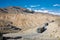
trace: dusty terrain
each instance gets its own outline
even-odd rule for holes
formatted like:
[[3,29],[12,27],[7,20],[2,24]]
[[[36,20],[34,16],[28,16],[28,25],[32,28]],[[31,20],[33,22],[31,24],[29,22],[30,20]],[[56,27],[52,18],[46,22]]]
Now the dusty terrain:
[[[6,27],[8,23],[9,24],[10,21],[11,22],[13,23],[9,25],[11,25],[16,26],[14,27],[18,28],[22,30],[15,30],[13,29],[9,30],[11,29],[3,30],[5,29],[1,30],[0,31],[0,32],[5,33],[9,33],[7,34],[2,35],[6,37],[11,37],[22,36],[22,38],[18,40],[60,40],[60,16],[50,14],[46,13],[46,14],[36,12],[30,11],[28,10],[27,12],[27,9],[16,7],[10,7],[6,9],[0,9],[1,10],[3,11],[0,11],[0,20],[4,20],[1,22],[0,23],[0,27],[3,27],[1,28],[5,27],[6,29],[5,25]],[[39,28],[45,27],[43,26],[47,23],[49,24],[46,26],[46,30],[42,33],[38,33],[37,30]]]

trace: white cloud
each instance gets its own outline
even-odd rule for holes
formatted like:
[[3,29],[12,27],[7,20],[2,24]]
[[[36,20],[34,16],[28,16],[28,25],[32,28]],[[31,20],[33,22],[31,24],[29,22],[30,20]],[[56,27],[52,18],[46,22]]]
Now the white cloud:
[[[33,11],[38,12],[47,13],[56,15],[60,15],[60,13],[54,12],[51,10],[44,10],[46,9],[42,10],[41,9],[39,10],[35,10]],[[28,8],[26,9],[32,10],[32,8]]]
[[35,7],[39,7],[41,5],[26,5],[23,7],[32,7],[30,8]]
[[27,8],[27,9],[32,10],[31,8]]
[[60,15],[60,13],[55,12],[48,10],[35,10],[33,11],[38,12],[47,13],[56,15]]
[[49,12],[50,14],[59,15],[60,15],[60,13],[54,12]]
[[42,7],[41,9],[46,9]]
[[55,4],[52,6],[60,6],[60,4]]
[[35,12],[39,12],[48,13],[50,11],[46,10],[34,10]]
[[37,7],[41,5],[39,5],[30,5],[30,7]]

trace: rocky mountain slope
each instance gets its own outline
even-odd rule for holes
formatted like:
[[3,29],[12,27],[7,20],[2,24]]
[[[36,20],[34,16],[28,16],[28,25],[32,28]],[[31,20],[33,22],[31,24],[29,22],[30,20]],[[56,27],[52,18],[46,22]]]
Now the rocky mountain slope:
[[8,33],[3,35],[3,36],[8,37],[16,37],[21,36],[22,38],[18,40],[60,40],[60,29],[59,31],[60,27],[60,16],[56,15],[49,14],[47,13],[45,14],[37,12],[32,11],[24,8],[18,7],[10,7],[6,8],[0,8],[0,33]]

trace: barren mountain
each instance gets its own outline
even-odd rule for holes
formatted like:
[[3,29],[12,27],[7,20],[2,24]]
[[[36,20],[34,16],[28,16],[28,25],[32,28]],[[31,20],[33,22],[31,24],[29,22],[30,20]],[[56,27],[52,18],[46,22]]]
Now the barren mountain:
[[54,15],[46,13],[45,14],[43,13],[35,12],[24,8],[18,7],[10,7],[6,8],[0,8],[0,32],[3,33],[8,33],[3,36],[7,37],[11,37],[20,36],[23,38],[18,40],[60,40],[60,29],[59,31],[60,27],[60,16],[56,15]]

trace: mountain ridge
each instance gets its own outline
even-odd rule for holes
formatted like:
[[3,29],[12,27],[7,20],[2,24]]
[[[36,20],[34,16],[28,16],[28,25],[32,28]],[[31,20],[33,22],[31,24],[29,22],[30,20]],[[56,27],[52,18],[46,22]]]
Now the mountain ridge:
[[[7,11],[8,13],[5,12],[6,11],[6,9],[2,9],[2,11],[0,12],[0,27],[5,28],[5,29],[0,30],[0,32],[2,32],[2,33],[7,33],[7,35],[4,35],[8,37],[14,37],[14,36],[22,36],[22,38],[27,40],[27,39],[31,39],[33,40],[36,39],[36,40],[40,40],[40,38],[46,38],[47,37],[47,38],[60,38],[60,30],[59,29],[60,29],[60,16],[57,15],[53,15],[48,13],[40,13],[40,12],[34,12],[34,11],[31,11],[23,8],[23,9],[18,8],[18,13],[17,10],[15,9],[15,7],[13,8],[13,7],[9,7]],[[39,34],[42,34],[43,36],[41,36]],[[48,29],[44,30],[45,29],[45,27]],[[18,33],[16,35],[14,33]],[[39,31],[38,33],[37,31]],[[40,32],[42,32],[40,33]],[[10,34],[10,33],[12,33]],[[22,34],[20,35],[20,34]],[[31,34],[33,34],[31,35]],[[5,11],[4,10],[5,10]],[[19,10],[20,10],[20,11]],[[46,26],[47,25],[47,26]],[[7,27],[8,27],[8,28]],[[7,29],[6,29],[7,28]],[[39,35],[39,36],[38,35]],[[34,38],[33,37],[34,37]],[[36,37],[36,38],[35,37]],[[39,38],[39,39],[38,39]]]
[[19,7],[15,6],[11,6],[11,7],[4,8],[0,8],[0,12],[5,13],[9,13],[9,11],[13,12],[11,11],[19,13],[20,12],[25,12],[30,13],[34,13],[34,11],[26,9],[26,8]]

